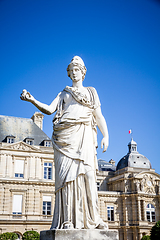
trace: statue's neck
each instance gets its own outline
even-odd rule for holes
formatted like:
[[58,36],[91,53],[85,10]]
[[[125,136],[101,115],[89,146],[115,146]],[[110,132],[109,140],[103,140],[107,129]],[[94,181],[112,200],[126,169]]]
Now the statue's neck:
[[82,82],[83,81],[74,82],[73,80],[72,85],[72,87],[75,88],[79,89],[79,90],[83,88],[84,88]]

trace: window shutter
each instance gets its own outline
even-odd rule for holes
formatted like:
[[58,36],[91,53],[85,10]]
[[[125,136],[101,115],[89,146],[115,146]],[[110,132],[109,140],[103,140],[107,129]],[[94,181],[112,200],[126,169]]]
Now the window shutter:
[[43,196],[43,201],[47,202],[51,202],[51,196]]
[[23,174],[24,170],[24,160],[15,160],[15,173]]
[[12,212],[15,213],[22,213],[22,195],[14,195],[13,198],[13,208]]

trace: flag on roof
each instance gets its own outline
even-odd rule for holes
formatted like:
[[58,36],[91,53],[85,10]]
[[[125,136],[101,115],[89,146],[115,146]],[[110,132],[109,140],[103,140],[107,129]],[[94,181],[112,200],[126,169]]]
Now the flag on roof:
[[132,132],[131,128],[129,131],[129,134],[133,133]]

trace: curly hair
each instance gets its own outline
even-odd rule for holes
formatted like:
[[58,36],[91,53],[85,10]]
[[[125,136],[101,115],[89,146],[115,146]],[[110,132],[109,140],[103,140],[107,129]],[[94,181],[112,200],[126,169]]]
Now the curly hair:
[[67,70],[68,77],[70,77],[70,67],[72,66],[76,66],[81,70],[82,74],[82,80],[84,80],[86,73],[87,70],[85,66],[83,66],[79,63],[72,62],[68,65]]

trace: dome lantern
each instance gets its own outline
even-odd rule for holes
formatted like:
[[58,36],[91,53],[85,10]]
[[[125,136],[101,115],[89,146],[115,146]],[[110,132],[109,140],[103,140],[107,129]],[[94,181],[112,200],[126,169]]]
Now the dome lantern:
[[133,152],[137,152],[137,144],[134,140],[133,142],[133,138],[132,137],[131,142],[130,141],[128,145],[129,151],[129,153]]

